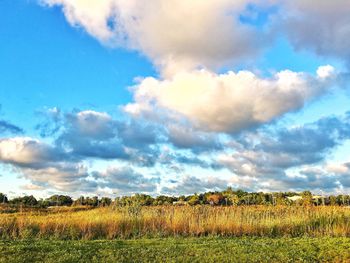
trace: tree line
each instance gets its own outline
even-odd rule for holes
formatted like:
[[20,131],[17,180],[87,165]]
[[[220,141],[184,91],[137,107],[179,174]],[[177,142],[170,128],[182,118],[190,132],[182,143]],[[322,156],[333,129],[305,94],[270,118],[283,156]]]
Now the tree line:
[[350,195],[330,195],[326,196],[314,195],[309,191],[305,191],[300,193],[294,192],[276,192],[272,193],[256,192],[248,192],[241,190],[233,190],[230,186],[226,190],[222,191],[208,192],[190,195],[174,196],[160,195],[155,197],[145,194],[137,194],[130,196],[125,196],[117,197],[113,200],[108,197],[86,197],[82,196],[76,199],[66,195],[54,195],[44,199],[37,199],[32,195],[17,197],[10,199],[4,194],[0,192],[0,204],[6,205],[32,207],[39,207],[44,208],[52,206],[88,206],[92,207],[111,206],[132,206],[136,205],[141,206],[174,205],[226,205],[224,206],[234,205],[313,205],[317,206],[322,205],[329,205],[350,206]]

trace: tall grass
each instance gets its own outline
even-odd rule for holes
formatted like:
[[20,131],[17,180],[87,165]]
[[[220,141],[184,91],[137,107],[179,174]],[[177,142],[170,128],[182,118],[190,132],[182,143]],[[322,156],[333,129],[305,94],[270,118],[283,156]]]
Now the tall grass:
[[113,208],[109,207],[83,211],[66,209],[47,212],[30,211],[7,214],[0,214],[0,239],[24,239],[33,238],[56,239],[105,239],[147,237],[188,236],[253,236],[276,237],[286,236],[290,237],[303,236],[319,237],[324,236],[334,236],[341,237],[350,236],[350,209],[343,207],[328,206],[322,207],[276,206],[251,206],[229,207],[191,206],[177,207],[173,206],[165,207],[135,207]]

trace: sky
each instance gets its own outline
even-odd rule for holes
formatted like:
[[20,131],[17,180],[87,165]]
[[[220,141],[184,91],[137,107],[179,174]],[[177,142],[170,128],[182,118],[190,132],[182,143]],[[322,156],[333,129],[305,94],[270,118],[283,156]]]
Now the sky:
[[350,189],[350,121],[349,73],[350,63],[350,4],[348,0],[204,0],[127,0],[1,0],[0,8],[0,191],[11,197],[25,194],[45,197],[53,194],[117,196],[137,193],[177,195],[223,190],[229,186],[249,191],[297,191],[310,190],[316,193],[348,193]]

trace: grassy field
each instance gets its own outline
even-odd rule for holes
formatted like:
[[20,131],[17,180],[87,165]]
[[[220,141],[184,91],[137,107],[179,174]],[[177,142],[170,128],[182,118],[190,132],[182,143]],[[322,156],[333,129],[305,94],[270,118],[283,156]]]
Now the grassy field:
[[19,211],[5,208],[0,211],[0,262],[142,262],[350,262],[350,208],[335,206],[238,206],[223,207],[199,206],[155,206],[153,207],[128,207],[118,208],[108,207],[92,209],[81,207],[60,207],[49,209],[23,209]]
[[251,237],[229,238],[218,237],[214,238],[202,237],[200,238],[175,238],[153,239],[98,241],[54,241],[50,240],[26,241],[0,241],[0,263],[21,262],[25,263],[34,262],[150,262],[350,262],[350,239],[346,238],[257,238]]
[[0,239],[7,240],[30,239],[34,238],[38,239],[77,240],[115,239],[173,237],[224,236],[296,237],[350,237],[350,209],[346,207],[332,206],[307,207],[295,206],[274,206],[221,207],[197,206],[173,207],[128,207],[115,209],[111,207],[88,210],[84,210],[65,208],[47,211],[37,210],[14,213],[0,213]]

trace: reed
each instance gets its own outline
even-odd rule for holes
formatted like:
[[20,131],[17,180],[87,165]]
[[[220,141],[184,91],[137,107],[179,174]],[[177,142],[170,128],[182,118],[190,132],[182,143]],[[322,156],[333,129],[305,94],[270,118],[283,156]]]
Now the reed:
[[350,237],[350,209],[346,207],[330,206],[309,207],[295,206],[242,206],[214,207],[202,205],[203,206],[181,206],[129,207],[117,208],[109,207],[86,210],[63,208],[50,211],[39,211],[35,210],[15,213],[6,213],[0,214],[0,239],[14,239],[12,240],[33,238],[40,239],[61,239],[82,240],[151,237],[196,236],[250,236],[273,237],[298,237],[302,236],[321,237]]

